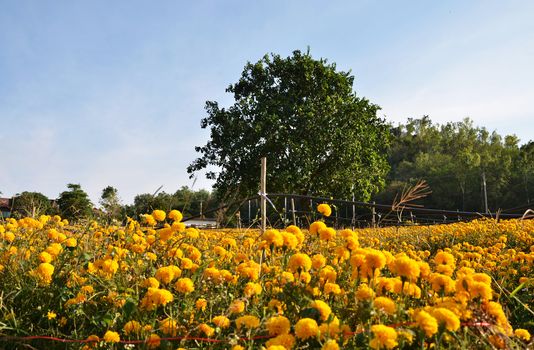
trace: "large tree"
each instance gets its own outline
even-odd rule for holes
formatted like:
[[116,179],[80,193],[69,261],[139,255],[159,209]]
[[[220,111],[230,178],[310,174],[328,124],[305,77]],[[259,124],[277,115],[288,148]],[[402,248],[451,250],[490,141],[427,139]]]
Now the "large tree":
[[78,221],[79,219],[86,218],[92,216],[92,204],[86,192],[82,190],[81,186],[78,184],[67,184],[69,191],[65,191],[61,193],[59,198],[57,202],[61,213],[61,216],[71,221]]
[[51,209],[51,205],[50,201],[46,196],[41,193],[37,192],[31,192],[25,191],[13,197],[13,213],[19,216],[24,216],[36,218],[42,214],[48,214]]
[[388,167],[386,156],[389,131],[383,120],[376,115],[380,107],[371,103],[366,98],[357,97],[353,89],[354,78],[350,73],[336,70],[336,65],[328,63],[326,59],[316,60],[307,52],[294,51],[292,56],[285,58],[275,54],[267,55],[255,63],[247,63],[238,82],[228,87],[226,91],[233,94],[235,103],[227,108],[221,108],[215,100],[206,102],[207,117],[202,119],[201,127],[211,129],[211,138],[205,146],[195,148],[202,155],[187,168],[190,174],[214,165],[220,172],[208,172],[206,177],[216,180],[214,187],[221,195],[245,196],[258,192],[260,158],[267,157],[268,170],[267,179],[269,192],[282,192],[349,197],[354,193],[358,199],[366,200],[383,186]]
[[99,203],[105,211],[107,217],[109,221],[116,220],[120,219],[120,215],[121,213],[122,207],[120,199],[118,195],[118,190],[112,186],[108,186],[103,189]]

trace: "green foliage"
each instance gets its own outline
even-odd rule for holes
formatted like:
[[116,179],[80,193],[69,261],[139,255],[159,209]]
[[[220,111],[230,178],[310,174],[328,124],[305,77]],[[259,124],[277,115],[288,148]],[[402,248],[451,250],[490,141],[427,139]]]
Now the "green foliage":
[[25,191],[13,197],[13,215],[19,217],[28,217],[37,218],[43,214],[49,214],[52,208],[50,201],[46,196],[41,193],[37,192],[31,192]]
[[59,198],[57,202],[62,216],[70,221],[74,221],[92,216],[92,204],[86,192],[82,190],[80,184],[68,184],[69,191],[65,191],[61,193]]
[[397,192],[405,186],[412,184],[418,179],[426,179],[433,193],[419,203],[429,207],[478,211],[484,212],[484,202],[482,182],[485,175],[489,208],[493,211],[503,208],[516,206],[531,202],[534,185],[534,147],[532,142],[520,148],[518,139],[514,136],[503,137],[495,132],[490,133],[483,127],[475,127],[470,119],[455,123],[450,122],[443,125],[435,124],[426,116],[420,119],[409,119],[407,123],[391,129],[393,138],[389,155],[391,169],[386,190],[376,196],[375,200],[379,202],[391,202]]
[[[173,209],[180,210],[184,216],[199,215],[201,211],[205,212],[218,206],[218,201],[215,195],[205,190],[201,190],[195,191],[186,186],[183,186],[173,194],[170,194],[165,192],[161,192],[156,195],[146,193],[137,195],[134,199],[134,204],[125,207],[125,214],[131,217],[137,217],[141,214],[150,213],[155,209],[161,209],[168,212]],[[214,217],[214,213],[210,213],[205,217]]]
[[106,216],[109,222],[120,219],[122,208],[118,194],[118,190],[112,186],[108,186],[103,189],[101,197],[99,202],[103,209],[105,210]]
[[274,54],[264,56],[259,62],[246,64],[238,82],[225,90],[233,95],[235,103],[228,108],[221,108],[216,101],[208,101],[206,105],[207,116],[201,122],[202,128],[211,128],[211,138],[205,146],[195,148],[202,155],[188,167],[189,174],[211,166],[219,167],[220,173],[208,172],[206,177],[216,180],[214,188],[225,197],[243,197],[257,193],[261,158],[266,156],[268,169],[267,180],[269,191],[347,197],[355,193],[357,199],[366,200],[383,186],[388,167],[385,156],[388,143],[388,129],[383,120],[377,117],[379,107],[364,98],[357,97],[353,90],[354,77],[348,72],[337,71],[335,64],[328,64],[325,59],[316,60],[307,52],[294,51],[292,56],[284,58]]

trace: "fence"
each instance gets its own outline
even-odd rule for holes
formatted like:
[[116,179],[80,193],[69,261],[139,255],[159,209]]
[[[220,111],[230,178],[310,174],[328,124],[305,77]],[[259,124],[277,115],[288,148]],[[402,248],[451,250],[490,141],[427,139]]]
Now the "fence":
[[[204,215],[212,211],[226,210],[226,222],[219,222],[220,226],[261,227],[261,201],[263,197],[266,201],[266,225],[279,228],[292,224],[303,227],[307,226],[312,222],[322,217],[316,210],[318,203],[328,203],[332,209],[332,215],[325,219],[328,225],[338,228],[350,227],[355,228],[386,226],[397,226],[419,224],[429,225],[468,221],[478,218],[490,217],[499,219],[522,218],[524,213],[486,213],[435,209],[411,206],[406,206],[393,210],[392,205],[369,202],[354,201],[304,195],[277,193],[264,195],[260,194],[227,204],[203,213]],[[184,219],[184,221],[193,220],[201,215],[196,215]]]

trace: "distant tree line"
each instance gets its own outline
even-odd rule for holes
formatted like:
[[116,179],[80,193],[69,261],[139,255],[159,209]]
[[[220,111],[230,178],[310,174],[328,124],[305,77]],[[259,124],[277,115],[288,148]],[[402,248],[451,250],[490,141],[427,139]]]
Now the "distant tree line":
[[520,145],[517,137],[512,135],[502,136],[495,132],[489,132],[486,128],[474,126],[472,121],[468,119],[458,122],[450,122],[442,125],[431,122],[429,116],[418,119],[409,119],[406,123],[391,128],[391,143],[388,160],[391,168],[386,181],[386,188],[374,196],[373,200],[380,203],[391,204],[399,193],[419,180],[426,180],[433,193],[418,202],[426,207],[445,209],[485,212],[487,203],[489,211],[494,212],[500,209],[527,206],[534,201],[534,141]]
[[196,191],[184,186],[172,194],[161,192],[154,194],[140,194],[135,197],[133,205],[122,205],[117,189],[111,186],[104,188],[99,200],[100,208],[96,208],[79,184],[67,184],[68,190],[61,193],[58,198],[52,200],[41,193],[25,191],[16,195],[11,199],[12,207],[11,216],[16,217],[38,217],[43,214],[50,215],[58,215],[70,221],[76,221],[90,218],[101,220],[108,223],[119,223],[128,216],[139,220],[141,214],[151,213],[155,209],[162,209],[168,211],[175,209],[180,210],[184,216],[198,216],[202,213],[207,213],[201,217],[210,218],[215,217],[216,213],[213,209],[218,205],[216,194],[203,189]]
[[[429,208],[483,212],[487,209],[493,213],[499,209],[531,207],[534,201],[534,141],[520,145],[517,136],[502,136],[483,127],[474,126],[469,118],[459,122],[450,122],[442,125],[431,122],[429,116],[418,119],[409,119],[406,123],[395,126],[390,125],[388,159],[390,169],[383,189],[371,198],[378,203],[392,204],[402,191],[420,180],[426,180],[432,193],[416,202]],[[212,218],[225,214],[214,210],[224,202],[216,191],[194,190],[184,186],[173,193],[159,192],[155,194],[146,193],[135,196],[133,204],[123,205],[116,188],[109,186],[103,189],[99,202],[100,208],[96,209],[86,193],[79,184],[67,184],[68,190],[61,193],[57,199],[51,200],[39,192],[23,192],[13,197],[12,215],[17,217],[28,216],[37,217],[42,214],[58,214],[71,221],[87,218],[97,218],[111,223],[123,221],[127,216],[138,219],[141,214],[149,213],[156,209],[170,210],[177,209],[183,212],[184,216],[200,216]],[[275,171],[271,176],[277,176]]]

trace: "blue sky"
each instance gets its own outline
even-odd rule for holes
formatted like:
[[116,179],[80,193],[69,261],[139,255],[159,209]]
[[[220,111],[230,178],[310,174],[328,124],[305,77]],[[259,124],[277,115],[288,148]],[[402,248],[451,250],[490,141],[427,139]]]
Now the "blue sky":
[[[524,143],[534,137],[534,2],[529,1],[132,1],[0,1],[0,143],[2,147],[2,165],[0,169],[0,189],[5,197],[24,191],[39,191],[54,199],[69,183],[80,183],[96,204],[104,186],[117,187],[124,203],[131,203],[136,194],[154,191],[163,184],[163,191],[172,192],[184,185],[192,186],[185,169],[196,156],[193,146],[205,144],[210,133],[200,128],[205,100],[215,100],[224,105],[232,104],[231,96],[224,92],[226,87],[237,80],[246,62],[259,60],[264,54],[272,52],[287,56],[295,49],[305,50],[309,46],[314,57],[323,57],[355,75],[355,92],[382,107],[381,115],[393,124],[428,114],[436,122],[458,121],[469,116],[479,125],[503,134],[516,134]],[[200,173],[194,189],[210,188],[211,184]]]

